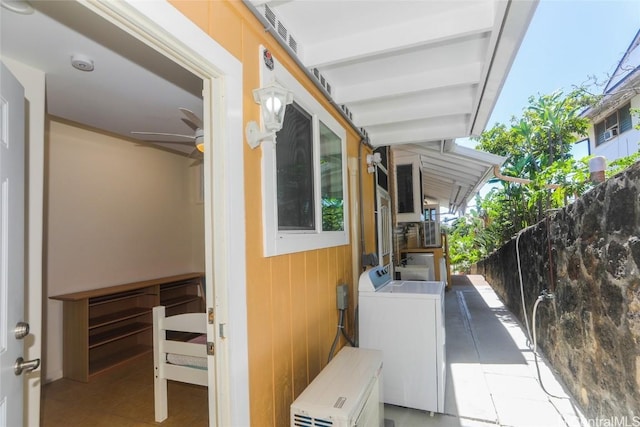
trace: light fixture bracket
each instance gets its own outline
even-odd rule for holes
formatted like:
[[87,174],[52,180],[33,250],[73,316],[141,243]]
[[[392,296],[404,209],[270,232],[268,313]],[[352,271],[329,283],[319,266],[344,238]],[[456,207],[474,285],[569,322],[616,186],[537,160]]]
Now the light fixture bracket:
[[263,141],[269,138],[273,138],[273,142],[275,143],[275,132],[266,131],[262,133],[258,125],[255,121],[249,121],[245,129],[245,132],[248,145],[253,149],[257,148],[261,143]]

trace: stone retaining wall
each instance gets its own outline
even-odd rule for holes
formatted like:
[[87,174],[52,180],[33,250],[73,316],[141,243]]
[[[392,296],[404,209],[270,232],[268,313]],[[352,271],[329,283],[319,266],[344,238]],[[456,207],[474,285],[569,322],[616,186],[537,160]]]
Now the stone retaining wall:
[[[555,294],[555,300],[540,303],[536,323],[539,350],[546,356],[590,418],[640,417],[640,163],[598,186],[564,209],[548,213],[548,219],[522,231],[519,244],[526,310],[530,325],[533,305],[543,289],[548,289]],[[515,238],[476,266],[476,272],[483,275],[513,312],[523,321]]]

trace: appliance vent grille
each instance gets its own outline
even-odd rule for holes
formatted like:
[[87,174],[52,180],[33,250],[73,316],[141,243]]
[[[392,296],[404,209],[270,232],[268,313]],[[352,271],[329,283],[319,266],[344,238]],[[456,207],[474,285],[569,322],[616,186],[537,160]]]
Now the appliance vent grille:
[[313,417],[307,416],[300,414],[294,414],[293,425],[297,427],[328,427],[333,426],[333,422],[330,420]]
[[297,52],[298,48],[298,44],[296,40],[290,35],[289,37],[289,41],[288,43],[290,48],[295,52]]
[[343,104],[339,106],[341,107],[341,108],[344,112],[349,118],[351,120],[353,120],[353,118],[352,114],[350,110],[346,105]]
[[327,92],[330,95],[332,95],[332,86],[320,72],[317,68],[314,68],[311,70],[313,75],[316,79]]
[[292,51],[298,55],[301,53],[299,51],[300,47],[297,41],[289,31],[273,10],[266,5],[264,5],[264,15],[267,20],[270,24],[276,31],[278,34],[292,50]]
[[280,22],[278,22],[277,29],[278,34],[286,41],[288,37],[288,31],[284,25]]
[[265,17],[275,29],[276,26],[276,23],[277,19],[275,14],[269,7],[265,5]]

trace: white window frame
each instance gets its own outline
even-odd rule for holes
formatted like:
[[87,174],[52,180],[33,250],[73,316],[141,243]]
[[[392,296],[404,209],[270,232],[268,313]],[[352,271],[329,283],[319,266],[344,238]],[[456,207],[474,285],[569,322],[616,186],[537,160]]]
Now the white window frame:
[[[262,142],[262,171],[263,233],[264,255],[266,257],[326,248],[349,244],[349,210],[347,184],[347,162],[346,131],[333,116],[329,113],[277,59],[273,58],[273,70],[267,67],[263,58],[264,46],[259,48],[260,78],[261,88],[274,81],[283,87],[293,92],[294,101],[312,117],[314,169],[314,182],[315,230],[278,230],[276,150],[276,145],[269,140]],[[341,139],[342,163],[343,206],[344,224],[342,231],[322,231],[322,217],[319,126],[320,121]]]

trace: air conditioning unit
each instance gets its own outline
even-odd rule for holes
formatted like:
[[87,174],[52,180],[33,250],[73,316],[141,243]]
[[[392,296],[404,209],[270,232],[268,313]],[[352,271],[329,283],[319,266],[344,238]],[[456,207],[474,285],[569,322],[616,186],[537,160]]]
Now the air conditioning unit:
[[382,386],[382,352],[378,350],[344,347],[309,385],[291,405],[291,427],[355,427],[384,426],[384,408]]
[[618,134],[617,129],[613,128],[612,129],[606,130],[604,133],[604,140],[607,141],[613,139]]

